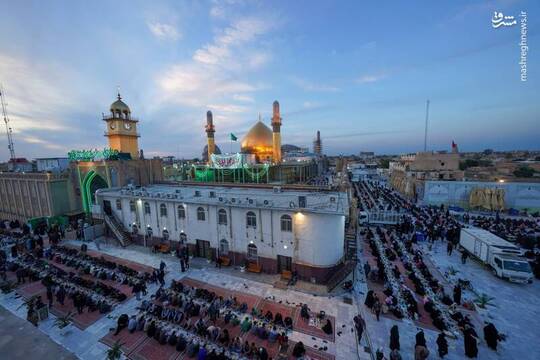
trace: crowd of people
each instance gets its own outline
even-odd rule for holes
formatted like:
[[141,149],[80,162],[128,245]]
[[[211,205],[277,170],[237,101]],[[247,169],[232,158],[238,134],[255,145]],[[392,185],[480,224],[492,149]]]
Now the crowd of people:
[[[189,358],[197,356],[198,360],[249,358],[266,360],[270,357],[266,347],[260,344],[278,344],[280,353],[287,353],[289,349],[289,335],[293,328],[293,319],[289,316],[284,316],[279,312],[274,314],[269,310],[264,313],[255,308],[249,309],[247,303],[239,301],[233,296],[224,297],[206,289],[193,287],[173,280],[169,288],[160,287],[150,300],[142,300],[139,313],[130,317],[125,313],[119,317],[115,335],[126,328],[128,332],[143,331],[161,344],[174,346],[178,352],[186,351]],[[292,349],[293,356],[301,357],[307,352],[302,342],[297,342]],[[251,332],[258,340],[259,346],[254,342],[242,341],[240,336]],[[301,307],[301,316],[310,316],[308,307]],[[232,336],[228,330],[237,327],[239,336]],[[323,327],[328,331],[328,320]]]
[[[470,317],[459,309],[463,305],[461,293],[462,289],[459,283],[453,287],[453,294],[447,294],[444,287],[432,274],[425,262],[424,255],[416,243],[426,241],[430,247],[436,241],[446,241],[449,255],[459,242],[460,231],[463,224],[445,208],[420,206],[405,199],[390,189],[378,184],[364,184],[364,188],[375,189],[374,196],[390,208],[399,208],[408,210],[399,223],[390,232],[375,227],[375,234],[383,243],[382,257],[380,247],[375,246],[373,229],[369,228],[363,234],[377,260],[377,269],[372,270],[368,262],[363,266],[367,276],[374,271],[376,276],[371,275],[371,279],[388,283],[388,271],[385,267],[391,267],[392,277],[402,285],[401,295],[406,302],[409,316],[416,319],[418,302],[414,299],[419,298],[425,311],[430,315],[432,323],[440,332],[437,342],[438,354],[442,359],[448,352],[448,343],[445,336],[448,332],[457,335],[451,330],[458,329],[462,333],[466,357],[477,357],[479,336]],[[378,320],[381,304],[391,309],[398,302],[394,299],[399,294],[390,291],[390,287],[385,285],[384,293],[387,297],[382,303],[370,289],[365,300],[365,305],[374,311]],[[484,339],[490,348],[496,349],[498,342],[504,339],[493,323],[487,323],[484,328]],[[396,326],[392,328],[390,336],[390,359],[401,359],[399,352],[399,334]],[[418,335],[415,350],[415,359],[425,359],[430,354],[422,333]],[[519,227],[523,228],[529,225],[529,230],[535,227],[525,221],[520,222],[504,221],[506,229]],[[494,230],[492,220],[474,219],[475,225]],[[403,287],[405,276],[414,284],[414,294]],[[393,265],[394,261],[401,262],[406,273],[400,272],[400,267]],[[365,198],[366,193],[360,193],[360,198]],[[377,356],[384,356],[381,350]],[[393,310],[395,316],[401,315]],[[412,295],[412,299],[408,299],[408,294]],[[383,257],[390,261],[385,263]],[[462,262],[467,259],[462,257]]]

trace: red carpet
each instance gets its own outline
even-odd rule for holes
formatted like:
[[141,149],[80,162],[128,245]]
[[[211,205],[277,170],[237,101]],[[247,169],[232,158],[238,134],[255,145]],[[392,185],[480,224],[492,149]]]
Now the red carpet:
[[129,358],[135,360],[174,360],[178,358],[180,354],[176,351],[175,347],[167,344],[162,346],[159,342],[152,338],[147,338],[137,348],[128,355]]

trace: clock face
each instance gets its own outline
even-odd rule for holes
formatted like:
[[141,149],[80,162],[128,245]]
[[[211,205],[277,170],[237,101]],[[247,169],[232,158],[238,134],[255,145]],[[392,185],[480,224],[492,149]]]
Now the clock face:
[[113,123],[110,124],[110,129],[113,130],[116,128],[115,124]]
[[131,123],[126,123],[128,122],[124,123],[124,127],[126,130],[130,130],[132,126]]

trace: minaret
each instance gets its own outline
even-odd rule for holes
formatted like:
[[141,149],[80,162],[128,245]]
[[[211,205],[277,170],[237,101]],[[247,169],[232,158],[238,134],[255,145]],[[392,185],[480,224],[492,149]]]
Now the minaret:
[[321,156],[322,154],[322,142],[320,136],[320,132],[318,129],[316,138],[313,146],[313,151],[317,156]]
[[277,100],[273,102],[273,114],[271,122],[273,131],[272,137],[273,141],[273,163],[281,163],[281,135],[280,133],[281,121],[279,103]]
[[214,154],[215,150],[215,143],[214,138],[215,128],[213,124],[213,116],[211,111],[207,111],[207,123],[205,127],[206,128],[207,138],[208,163],[210,164],[211,162],[211,155]]

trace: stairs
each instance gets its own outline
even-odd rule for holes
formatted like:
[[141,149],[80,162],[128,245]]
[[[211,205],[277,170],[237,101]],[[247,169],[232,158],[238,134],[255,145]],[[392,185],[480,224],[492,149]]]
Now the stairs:
[[126,231],[124,227],[121,223],[117,221],[114,215],[105,215],[104,219],[106,224],[114,235],[122,247],[125,247],[131,244],[131,236],[128,231]]
[[346,261],[343,267],[332,275],[327,284],[327,288],[328,292],[330,292],[349,275],[355,269],[356,265],[356,261]]
[[346,258],[349,260],[357,261],[357,242],[356,231],[351,229],[352,230],[348,230],[345,236],[345,242]]

